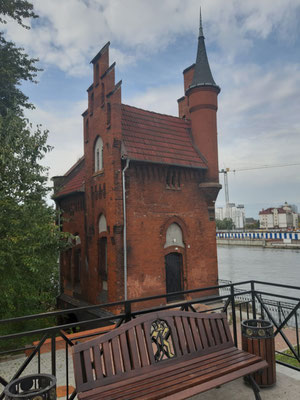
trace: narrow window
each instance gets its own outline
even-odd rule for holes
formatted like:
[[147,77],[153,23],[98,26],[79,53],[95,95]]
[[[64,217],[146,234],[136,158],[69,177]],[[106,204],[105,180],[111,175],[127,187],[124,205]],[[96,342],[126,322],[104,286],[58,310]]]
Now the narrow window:
[[103,142],[101,138],[102,137],[98,137],[95,143],[94,158],[94,170],[95,172],[100,171],[103,167]]

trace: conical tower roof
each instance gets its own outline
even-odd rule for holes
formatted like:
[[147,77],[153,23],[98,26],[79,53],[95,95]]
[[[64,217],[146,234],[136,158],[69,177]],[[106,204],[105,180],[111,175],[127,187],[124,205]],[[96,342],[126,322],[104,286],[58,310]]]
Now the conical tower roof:
[[200,19],[199,32],[198,43],[197,56],[195,66],[194,74],[192,82],[189,88],[190,89],[201,86],[213,86],[220,91],[219,85],[216,85],[211,72],[207,56],[205,44],[205,38],[203,32],[202,20],[201,13],[201,8],[200,10]]

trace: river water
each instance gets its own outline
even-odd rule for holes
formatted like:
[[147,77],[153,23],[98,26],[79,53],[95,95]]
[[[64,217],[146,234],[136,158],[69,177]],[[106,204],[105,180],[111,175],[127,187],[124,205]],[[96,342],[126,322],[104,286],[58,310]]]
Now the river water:
[[[272,249],[260,247],[255,247],[224,245],[218,245],[218,252],[219,279],[229,280],[233,282],[240,282],[246,280],[259,280],[272,283],[276,283],[296,286],[300,286],[300,250],[278,249]],[[267,289],[268,292],[279,293],[300,298],[300,291],[289,290],[270,287],[259,286],[260,289]]]

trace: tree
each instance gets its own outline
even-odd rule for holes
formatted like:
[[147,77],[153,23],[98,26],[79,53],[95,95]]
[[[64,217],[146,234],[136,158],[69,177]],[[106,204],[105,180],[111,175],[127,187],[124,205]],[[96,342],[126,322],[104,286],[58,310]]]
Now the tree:
[[[55,298],[58,288],[58,255],[60,250],[68,245],[64,235],[55,224],[55,210],[45,202],[45,197],[49,190],[47,186],[46,168],[40,165],[40,161],[51,148],[47,143],[48,132],[42,130],[40,126],[33,128],[29,121],[24,117],[24,108],[33,108],[20,88],[21,82],[25,80],[34,82],[38,69],[35,65],[37,60],[30,58],[24,51],[5,39],[3,31],[0,35],[0,195],[0,318],[44,311],[52,307],[55,303]],[[14,19],[26,29],[23,18],[36,18],[32,4],[22,0],[5,0],[0,3],[0,22],[7,23],[6,16]]]
[[231,218],[223,218],[225,219],[221,220],[216,219],[216,228],[219,230],[230,230],[234,229],[234,224]]

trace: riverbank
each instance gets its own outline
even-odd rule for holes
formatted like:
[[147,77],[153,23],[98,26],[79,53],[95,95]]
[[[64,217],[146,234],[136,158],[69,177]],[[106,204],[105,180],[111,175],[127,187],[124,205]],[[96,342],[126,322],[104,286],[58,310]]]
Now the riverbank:
[[250,239],[246,239],[224,238],[217,238],[217,245],[234,246],[243,246],[258,247],[278,249],[300,249],[300,241],[296,241],[299,243],[292,242],[294,243],[285,243],[277,241],[273,241],[262,239],[263,240],[257,239],[256,240]]

